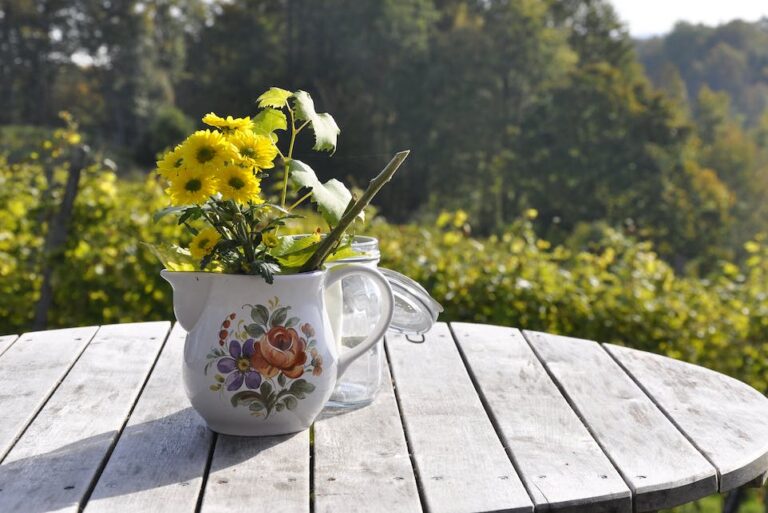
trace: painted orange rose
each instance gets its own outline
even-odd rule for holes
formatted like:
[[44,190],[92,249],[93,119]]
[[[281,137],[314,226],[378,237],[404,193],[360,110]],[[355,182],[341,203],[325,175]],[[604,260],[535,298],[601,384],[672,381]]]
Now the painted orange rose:
[[307,360],[306,347],[306,340],[300,337],[295,329],[279,326],[275,326],[256,343],[254,353],[251,358],[252,366],[265,377],[270,378],[276,376],[281,370],[287,378],[298,378],[304,373],[304,365]]

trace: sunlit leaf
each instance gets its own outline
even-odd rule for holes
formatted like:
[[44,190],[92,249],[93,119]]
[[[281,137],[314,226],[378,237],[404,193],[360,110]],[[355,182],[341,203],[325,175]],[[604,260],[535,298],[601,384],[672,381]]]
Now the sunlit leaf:
[[330,225],[335,226],[343,215],[352,197],[351,192],[339,181],[335,179],[322,183],[311,168],[303,162],[293,159],[290,163],[290,178],[297,187],[306,187],[312,189],[312,200],[317,206],[319,211],[323,217]]
[[257,100],[259,107],[263,108],[267,107],[278,108],[285,106],[287,100],[291,97],[293,93],[284,89],[272,87],[260,96]]
[[287,122],[285,114],[282,111],[271,108],[266,108],[254,117],[251,122],[252,130],[256,133],[262,135],[268,135],[278,130],[287,130]]
[[315,135],[315,144],[312,148],[319,151],[328,151],[333,152],[336,150],[337,140],[340,130],[332,116],[327,113],[316,113],[314,103],[310,95],[306,92],[301,90],[294,93],[294,104],[297,119],[310,121],[309,122]]

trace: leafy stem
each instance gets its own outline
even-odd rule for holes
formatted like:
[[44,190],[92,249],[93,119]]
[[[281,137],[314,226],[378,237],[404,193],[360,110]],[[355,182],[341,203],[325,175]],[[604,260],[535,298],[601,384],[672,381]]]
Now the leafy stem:
[[301,268],[299,272],[310,272],[320,269],[324,262],[340,242],[346,230],[380,190],[390,179],[408,156],[410,150],[406,150],[397,153],[377,176],[371,180],[367,188],[359,200],[352,199],[340,221],[318,245],[317,249]]

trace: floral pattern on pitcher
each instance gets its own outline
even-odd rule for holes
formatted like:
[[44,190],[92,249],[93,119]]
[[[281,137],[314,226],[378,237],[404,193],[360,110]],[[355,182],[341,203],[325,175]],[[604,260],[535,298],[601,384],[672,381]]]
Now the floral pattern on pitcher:
[[315,386],[302,377],[308,373],[319,377],[323,371],[323,360],[316,347],[315,330],[310,323],[302,323],[298,317],[289,317],[290,306],[281,306],[276,296],[265,305],[243,305],[241,309],[249,309],[250,320],[239,319],[236,313],[230,313],[221,324],[218,336],[218,347],[214,346],[206,357],[208,361],[204,369],[206,376],[215,365],[214,383],[209,387],[213,392],[232,392],[230,400],[233,407],[247,407],[253,415],[267,418],[274,412],[295,409],[300,401],[315,390]]

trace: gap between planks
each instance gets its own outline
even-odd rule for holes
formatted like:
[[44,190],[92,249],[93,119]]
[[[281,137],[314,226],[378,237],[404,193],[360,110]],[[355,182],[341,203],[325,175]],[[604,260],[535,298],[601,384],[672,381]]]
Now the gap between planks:
[[529,339],[525,330],[520,330],[523,338],[533,352],[535,356],[544,368],[550,379],[589,433],[592,438],[600,448],[604,454],[616,471],[621,477],[631,492],[632,509],[636,513],[636,490],[628,478],[619,467],[616,462],[606,449],[594,431],[570,397],[565,391],[563,385],[557,380],[549,366],[545,360],[539,353]]
[[400,424],[405,440],[411,466],[415,480],[421,508],[424,513],[429,511],[427,507],[425,494],[422,485],[422,478],[419,471],[417,463],[415,459],[411,440],[408,431],[405,426],[405,421],[402,407],[400,394],[395,377],[391,370],[391,358],[389,350],[387,338],[385,336],[384,347],[386,364],[387,364],[398,413]]
[[619,366],[639,388],[662,413],[670,422],[712,466],[715,469],[717,488],[719,492],[721,489],[722,476],[720,470],[713,460],[707,455],[697,443],[679,424],[647,389],[634,375],[602,342],[598,344]]
[[535,496],[532,492],[526,479],[523,479],[523,474],[519,464],[511,450],[511,448],[506,444],[504,436],[497,419],[487,399],[480,386],[473,370],[467,359],[467,357],[458,341],[456,334],[452,325],[454,323],[448,323],[448,327],[461,359],[466,368],[473,386],[483,406],[496,434],[522,484],[531,501],[536,511],[536,501]]

